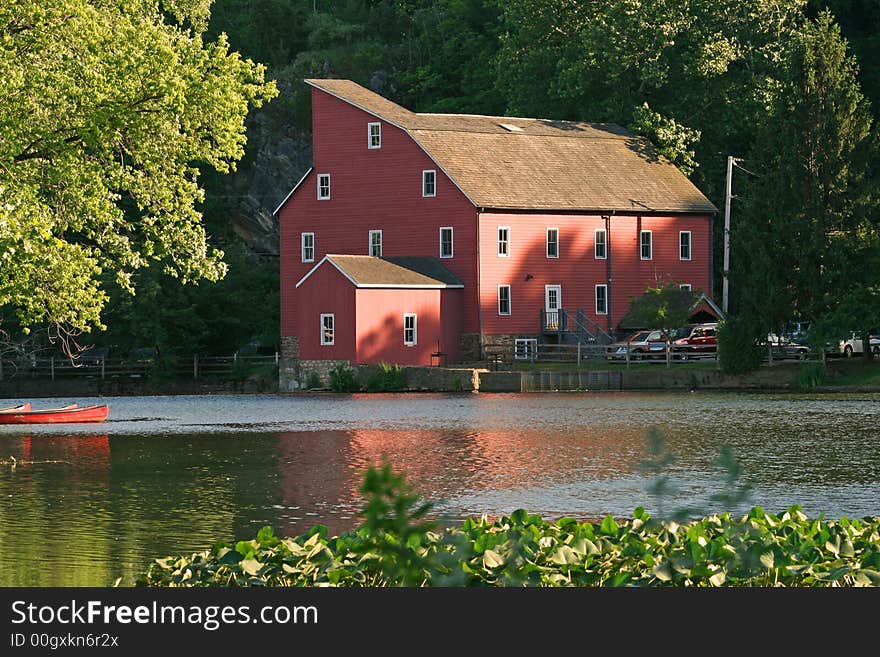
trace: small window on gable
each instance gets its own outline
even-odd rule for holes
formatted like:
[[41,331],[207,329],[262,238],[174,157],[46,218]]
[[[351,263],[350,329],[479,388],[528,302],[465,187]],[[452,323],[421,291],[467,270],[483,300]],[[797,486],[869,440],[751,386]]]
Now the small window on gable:
[[691,231],[680,231],[680,260],[691,260]]
[[330,173],[326,174],[319,174],[317,177],[317,196],[318,200],[330,200]]
[[595,285],[596,314],[599,315],[607,315],[607,284]]
[[652,231],[648,230],[642,230],[640,233],[640,256],[642,260],[648,260],[652,259]]
[[498,315],[511,315],[511,290],[510,285],[498,285]]
[[606,229],[595,229],[595,259],[607,259],[607,254]]
[[369,256],[382,257],[382,230],[369,230]]
[[417,343],[417,314],[404,314],[404,329],[403,340],[405,346],[415,346]]
[[381,123],[376,122],[374,123],[368,123],[368,149],[377,149],[381,148]]
[[546,258],[559,258],[559,232],[557,228],[548,228],[546,234]]
[[302,262],[314,262],[315,237],[313,232],[305,232],[301,234],[301,258]]
[[423,176],[423,181],[422,188],[423,197],[436,197],[436,172],[433,170],[425,170],[422,172]]
[[334,314],[320,314],[321,328],[321,345],[324,346],[333,345],[335,342],[335,319]]
[[509,254],[509,244],[510,228],[505,226],[498,226],[498,257],[507,257]]
[[454,253],[453,244],[453,227],[440,227],[440,258],[452,258]]

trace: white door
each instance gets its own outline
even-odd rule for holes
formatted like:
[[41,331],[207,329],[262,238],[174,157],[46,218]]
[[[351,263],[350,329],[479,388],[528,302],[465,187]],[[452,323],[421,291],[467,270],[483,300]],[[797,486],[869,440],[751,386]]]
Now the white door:
[[545,314],[546,318],[545,323],[545,328],[558,330],[560,327],[561,289],[561,285],[545,285]]

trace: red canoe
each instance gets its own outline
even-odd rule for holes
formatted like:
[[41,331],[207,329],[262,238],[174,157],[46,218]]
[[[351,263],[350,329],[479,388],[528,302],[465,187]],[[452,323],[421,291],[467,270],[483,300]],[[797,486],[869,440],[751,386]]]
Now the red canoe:
[[31,403],[27,402],[16,406],[3,409],[0,409],[0,413],[26,412],[31,410]]
[[0,424],[34,424],[67,423],[102,422],[108,417],[109,409],[107,405],[96,405],[80,407],[74,405],[62,408],[0,413]]

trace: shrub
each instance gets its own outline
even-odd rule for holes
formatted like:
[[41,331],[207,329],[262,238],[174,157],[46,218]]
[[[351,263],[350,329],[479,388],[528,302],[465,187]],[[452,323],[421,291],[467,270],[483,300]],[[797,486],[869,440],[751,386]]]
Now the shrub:
[[308,374],[304,385],[305,389],[317,389],[322,387],[322,383],[321,379],[319,375],[316,371],[312,370]]
[[822,385],[826,382],[826,368],[824,363],[820,361],[813,361],[811,362],[805,362],[801,363],[795,380],[795,387],[801,389],[807,389],[816,387]]
[[731,317],[719,325],[717,331],[717,349],[721,370],[730,373],[742,373],[757,369],[763,361],[763,349],[758,343],[763,333],[754,323],[743,317]]
[[405,389],[406,385],[404,373],[399,365],[394,365],[383,362],[367,370],[365,389],[371,392],[384,392],[401,391]]
[[335,392],[355,392],[359,390],[359,386],[355,378],[354,371],[344,363],[340,363],[328,371],[329,384],[331,389]]

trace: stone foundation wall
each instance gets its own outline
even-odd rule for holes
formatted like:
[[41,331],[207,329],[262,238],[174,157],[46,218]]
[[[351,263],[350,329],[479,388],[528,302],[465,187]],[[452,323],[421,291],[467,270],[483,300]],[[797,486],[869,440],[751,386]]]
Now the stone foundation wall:
[[284,392],[289,392],[300,388],[299,349],[299,340],[298,336],[282,336],[280,340],[279,367],[279,391]]
[[316,374],[320,383],[320,387],[324,387],[329,386],[329,371],[340,365],[350,366],[349,360],[311,360],[305,359],[298,361],[298,366],[299,376],[297,388],[302,388],[307,386],[312,375]]
[[476,362],[482,360],[482,347],[480,335],[475,333],[462,333],[459,339],[459,361],[463,363],[472,362]]
[[466,368],[420,367],[403,367],[407,390],[416,391],[457,392],[479,390],[479,375],[477,370]]
[[503,361],[508,362],[514,359],[515,340],[520,339],[541,339],[538,334],[529,335],[519,334],[492,334],[483,336],[483,349],[486,360],[497,356]]

